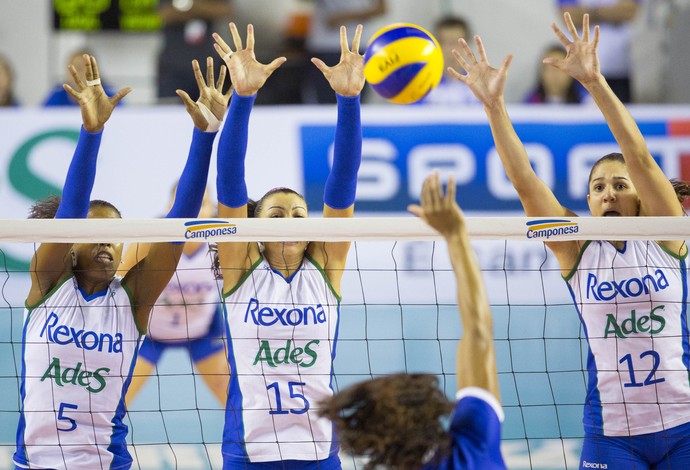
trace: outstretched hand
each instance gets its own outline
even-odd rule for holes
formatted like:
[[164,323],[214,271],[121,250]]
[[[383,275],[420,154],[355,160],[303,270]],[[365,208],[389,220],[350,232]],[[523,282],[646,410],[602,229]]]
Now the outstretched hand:
[[464,39],[459,39],[458,43],[464,54],[455,49],[452,52],[459,65],[466,73],[462,74],[453,68],[448,66],[449,73],[458,80],[466,84],[477,98],[485,106],[490,107],[502,101],[505,84],[510,64],[512,60],[512,55],[507,55],[499,69],[493,67],[489,64],[483,44],[479,36],[475,36],[479,59],[475,55]]
[[356,96],[360,94],[365,82],[364,73],[364,62],[363,57],[359,52],[362,30],[361,24],[356,28],[352,43],[352,48],[350,49],[347,38],[347,33],[345,25],[340,27],[340,35],[341,53],[340,62],[336,65],[332,67],[327,66],[321,59],[316,58],[312,58],[311,61],[323,74],[328,81],[332,89],[338,94],[342,96]]
[[[197,60],[192,60],[192,65],[196,81],[199,88],[199,99],[195,103],[184,90],[177,89],[176,92],[180,97],[184,103],[187,111],[191,117],[195,125],[199,130],[213,132],[217,131],[220,123],[225,115],[232,92],[232,87],[229,87],[228,91],[224,93],[223,92],[227,70],[225,65],[221,65],[218,79],[214,84],[214,66],[212,58],[208,56],[206,66],[206,79],[204,79]],[[211,112],[213,116],[206,116],[206,110]],[[200,105],[203,105],[206,109],[205,111]]]
[[233,86],[237,94],[241,96],[250,96],[256,93],[264,84],[270,75],[288,59],[284,57],[275,58],[270,64],[262,64],[257,61],[254,50],[255,39],[253,25],[249,24],[247,28],[247,34],[246,49],[243,45],[242,39],[235,24],[230,22],[229,26],[235,47],[235,52],[230,47],[217,33],[212,33],[215,41],[214,48],[225,62],[229,72]]
[[438,171],[425,178],[420,199],[421,205],[409,205],[407,210],[423,220],[447,239],[458,232],[464,223],[464,216],[455,198],[456,192],[456,187],[454,179],[452,175],[449,177],[446,194],[444,195]]
[[83,124],[84,129],[89,132],[100,132],[111,115],[114,108],[120,101],[123,98],[133,90],[129,86],[120,90],[112,97],[108,97],[103,88],[101,82],[97,63],[95,57],[84,54],[83,58],[85,62],[85,75],[86,83],[78,74],[75,68],[71,65],[67,66],[77,88],[76,90],[67,84],[63,84],[63,88],[77,101],[81,109]]
[[589,14],[583,15],[583,25],[582,36],[579,35],[570,15],[567,11],[564,15],[564,20],[567,28],[573,39],[572,41],[565,35],[555,23],[552,23],[551,27],[561,43],[565,47],[567,54],[564,59],[548,58],[544,59],[543,63],[553,66],[566,73],[571,76],[585,86],[589,83],[598,80],[601,75],[599,61],[596,50],[599,42],[599,27],[595,25],[594,30],[593,38],[590,39],[590,31]]

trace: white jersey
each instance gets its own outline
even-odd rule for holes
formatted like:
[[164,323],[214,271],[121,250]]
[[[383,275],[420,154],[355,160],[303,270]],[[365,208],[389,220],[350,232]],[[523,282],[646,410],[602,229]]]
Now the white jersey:
[[340,301],[323,272],[311,259],[305,258],[299,270],[288,280],[272,270],[264,259],[260,259],[233,290],[224,295],[229,344],[229,359],[232,371],[229,399],[226,408],[223,455],[241,461],[262,462],[284,460],[322,460],[337,452],[337,446],[333,441],[332,423],[327,419],[317,417],[316,410],[319,401],[332,395],[331,378],[338,326]]
[[191,255],[182,254],[176,272],[157,301],[150,314],[147,336],[158,341],[176,342],[194,340],[205,336],[209,331],[220,300],[220,288],[213,271],[212,266],[213,260],[207,245],[202,245],[196,252]]
[[577,269],[566,279],[583,324],[589,347],[588,366],[588,391],[583,420],[587,431],[608,436],[625,436],[652,433],[690,422],[690,353],[686,307],[687,295],[685,259],[669,253],[654,241],[628,241],[620,252],[609,242],[593,241],[585,243]]
[[25,310],[23,337],[23,364],[21,390],[21,411],[18,429],[15,462],[21,468],[45,468],[65,470],[130,468],[132,460],[126,448],[127,427],[122,421],[125,412],[124,397],[133,369],[140,338],[135,322],[130,297],[116,277],[106,291],[85,297],[74,277],[70,277],[54,288],[37,307]]

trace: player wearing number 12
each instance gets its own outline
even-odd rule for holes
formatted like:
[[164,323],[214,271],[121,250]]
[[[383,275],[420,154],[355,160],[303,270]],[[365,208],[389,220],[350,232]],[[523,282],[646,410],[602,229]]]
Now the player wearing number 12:
[[[555,241],[545,242],[557,258],[579,314],[589,347],[587,360],[588,386],[583,418],[585,433],[580,468],[674,468],[690,468],[690,382],[690,345],[688,336],[686,268],[687,246],[683,240],[657,241]],[[581,36],[567,13],[563,16],[572,40],[554,24],[552,28],[567,51],[565,59],[548,58],[543,62],[569,74],[586,88],[601,111],[622,152],[606,155],[595,163],[590,173],[588,203],[592,216],[683,216],[681,201],[689,194],[687,183],[669,181],[653,158],[636,123],[601,75],[596,51],[599,38],[598,27],[591,36],[588,14],[584,16]],[[503,93],[510,57],[497,69],[489,65],[481,40],[477,37],[478,59],[464,40],[460,41],[462,52],[453,54],[467,74],[454,73],[455,77],[466,83],[484,105],[500,157],[529,217],[546,217],[550,223],[569,222],[576,214],[561,206],[548,186],[538,178],[510,121],[504,104]],[[531,229],[536,237],[540,231]]]
[[[231,377],[222,446],[224,469],[340,469],[338,449],[330,420],[319,416],[317,402],[333,394],[331,383],[340,312],[340,286],[350,242],[305,242],[218,243],[218,254],[224,282],[223,288]],[[217,189],[220,218],[247,218],[247,191],[244,176],[244,161],[247,145],[249,115],[257,93],[270,75],[285,59],[280,57],[266,66],[257,62],[254,53],[253,26],[248,27],[245,48],[235,25],[230,24],[235,51],[218,35],[214,35],[217,50],[228,66],[234,89],[227,125],[223,129],[218,148],[218,172]],[[320,59],[311,59],[328,81],[337,96],[338,115],[333,154],[333,166],[325,185],[323,217],[353,217],[357,174],[361,159],[360,94],[364,84],[362,56],[358,52],[362,29],[360,24],[349,49],[345,28],[341,27],[341,60],[336,66],[328,67]],[[254,215],[259,218],[305,218],[308,214],[305,200],[293,190],[278,188],[270,191],[258,201]]]

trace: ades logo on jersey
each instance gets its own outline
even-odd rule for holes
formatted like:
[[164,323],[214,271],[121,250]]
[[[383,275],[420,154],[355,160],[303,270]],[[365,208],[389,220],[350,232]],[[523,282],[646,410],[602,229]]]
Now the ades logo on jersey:
[[94,393],[98,393],[104,389],[106,385],[106,381],[103,375],[108,375],[111,369],[104,367],[99,368],[92,372],[82,368],[83,364],[79,361],[74,368],[64,367],[60,364],[60,359],[54,357],[49,366],[41,378],[41,383],[47,378],[52,378],[56,385],[63,387],[67,383],[84,387],[88,391]]
[[251,298],[248,303],[244,319],[245,324],[251,322],[258,326],[267,326],[280,325],[290,327],[314,325],[326,323],[327,319],[323,306],[320,304],[288,308],[272,307],[266,306],[262,307],[257,299]]
[[113,353],[122,353],[122,348],[123,338],[121,333],[116,333],[114,336],[107,333],[99,333],[89,330],[78,330],[70,326],[59,324],[59,316],[52,312],[47,318],[39,336],[43,337],[45,333],[48,342],[63,345],[74,344],[77,348],[91,351],[96,350],[100,352]]
[[658,269],[652,274],[648,274],[640,278],[632,277],[634,278],[608,281],[599,281],[595,274],[589,273],[587,278],[586,297],[588,299],[592,298],[597,301],[610,301],[619,297],[623,299],[632,298],[644,295],[648,295],[651,291],[658,292],[669,287],[669,283],[662,270]]
[[629,317],[624,319],[619,323],[615,315],[611,314],[607,314],[607,322],[605,328],[604,338],[611,336],[615,336],[622,339],[627,338],[630,334],[650,333],[654,335],[661,333],[665,326],[665,318],[659,314],[665,309],[664,305],[659,305],[652,309],[649,315],[638,315],[635,309],[632,310]]
[[320,341],[315,339],[307,342],[303,347],[297,346],[297,342],[292,340],[286,340],[285,346],[272,350],[270,342],[266,340],[262,340],[253,364],[254,365],[260,362],[264,362],[269,366],[274,368],[282,364],[296,364],[303,368],[307,368],[314,365],[318,357],[315,347],[319,345]]

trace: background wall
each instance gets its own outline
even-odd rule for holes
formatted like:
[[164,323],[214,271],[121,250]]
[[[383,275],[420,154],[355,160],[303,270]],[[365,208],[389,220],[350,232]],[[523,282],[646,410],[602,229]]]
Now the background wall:
[[[136,91],[128,97],[128,103],[150,104],[155,100],[155,67],[160,41],[157,33],[56,33],[52,30],[49,0],[0,0],[0,54],[8,56],[15,69],[18,100],[25,105],[38,105],[54,83],[64,80],[66,58],[76,47],[87,46],[99,57],[104,76],[117,87],[132,86]],[[394,22],[413,22],[429,28],[442,13],[460,14],[468,19],[474,32],[482,35],[491,61],[498,63],[506,54],[515,53],[506,92],[508,100],[519,101],[534,81],[539,53],[553,38],[549,25],[557,16],[555,0],[488,0],[480,2],[475,0],[388,0],[388,13],[367,25],[365,37],[371,35],[378,27]],[[257,30],[257,44],[270,56],[271,46],[275,47],[291,11],[305,1],[291,0],[235,0],[237,15],[236,20],[240,27],[251,21]],[[228,27],[218,24],[220,33],[225,33]]]

